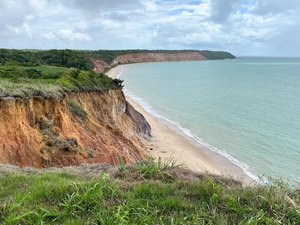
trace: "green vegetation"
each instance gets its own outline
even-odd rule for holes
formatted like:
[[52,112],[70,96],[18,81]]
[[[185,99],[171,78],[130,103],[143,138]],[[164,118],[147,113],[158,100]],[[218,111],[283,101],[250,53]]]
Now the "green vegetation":
[[69,100],[68,102],[67,100],[68,107],[70,112],[76,116],[80,117],[82,119],[86,119],[87,115],[86,111],[77,103],[75,101]]
[[5,65],[6,66],[0,66],[0,97],[18,97],[41,96],[46,97],[61,98],[65,92],[72,91],[99,91],[106,90],[110,88],[122,88],[122,82],[118,79],[112,79],[102,74],[97,74],[92,71],[82,71],[75,69],[70,69],[62,67],[46,66],[39,66],[33,67]]
[[[8,62],[17,65],[32,67],[32,66],[45,65],[70,68],[76,68],[80,70],[92,70],[94,66],[92,62],[91,63],[91,58],[99,59],[111,64],[118,55],[138,53],[171,53],[194,52],[198,50],[104,50],[90,51],[68,50],[70,49],[62,50],[37,50],[33,51],[27,50],[20,50],[0,49],[0,65],[4,65]],[[198,51],[204,56],[208,59],[218,59],[235,58],[233,55],[227,52],[205,51]]]
[[234,59],[235,57],[235,56],[228,52],[220,51],[210,51],[206,50],[204,51],[200,51],[201,54],[208,59],[212,60],[229,59]]
[[[196,50],[183,50],[179,51],[171,50],[106,50],[91,51],[68,50],[20,50],[0,49],[0,97],[20,97],[39,96],[53,98],[61,98],[65,92],[72,91],[102,91],[111,88],[123,88],[122,81],[118,79],[112,79],[102,74],[97,74],[92,71],[93,65],[91,58],[99,59],[111,64],[118,55],[136,53],[166,53],[193,52]],[[230,53],[224,52],[200,51],[207,59],[214,59],[235,58]]]
[[[280,183],[270,186],[243,187],[239,182],[214,176],[193,173],[171,163],[155,163],[152,159],[133,166],[120,166],[120,169],[104,169],[105,173],[99,174],[99,169],[94,166],[90,168],[80,167],[76,173],[69,168],[68,173],[61,171],[48,171],[41,172],[31,170],[27,172],[14,170],[10,172],[6,167],[4,172],[0,173],[0,224],[128,224],[210,224],[214,225],[221,224],[268,224],[272,225],[281,224],[300,224],[300,190],[292,190]],[[93,167],[96,172],[91,172]]]
[[5,97],[17,97],[24,98],[22,97],[41,96],[47,98],[61,99],[64,95],[64,89],[58,85],[48,84],[34,80],[28,79],[19,79],[15,80],[5,79],[0,79],[0,98]]
[[13,65],[13,63],[6,63],[6,65],[2,66],[0,66],[0,78],[27,78],[36,79],[40,78],[45,79],[55,79],[59,78],[61,73],[68,71],[70,71],[70,69],[64,67],[46,66],[47,65],[41,66],[25,66]]
[[28,66],[47,65],[62,67],[72,68],[76,68],[82,70],[89,70],[92,68],[92,64],[87,54],[82,51],[70,50],[56,50],[38,51],[20,50],[0,49],[0,65],[4,65],[8,62],[17,64],[18,65]]

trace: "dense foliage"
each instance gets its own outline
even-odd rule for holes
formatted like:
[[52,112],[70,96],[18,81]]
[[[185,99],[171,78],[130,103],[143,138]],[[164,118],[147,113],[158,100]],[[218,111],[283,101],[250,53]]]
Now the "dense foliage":
[[69,69],[61,67],[43,66],[30,67],[20,66],[0,66],[0,97],[5,97],[9,96],[18,97],[41,96],[46,97],[61,98],[65,92],[72,91],[102,91],[111,88],[122,88],[122,81],[118,79],[112,79],[102,74],[97,74],[92,71],[84,71],[76,69]]
[[178,167],[176,164],[156,163],[151,160],[146,162],[141,162],[134,166],[128,167],[120,165],[119,169],[106,168],[99,173],[101,165],[95,166],[78,168],[75,174],[70,172],[74,167],[64,171],[40,172],[31,170],[27,173],[18,171],[11,171],[5,166],[5,172],[0,173],[0,224],[106,224],[133,224],[206,224],[217,225],[238,224],[259,225],[300,224],[300,215],[299,206],[300,200],[299,191],[290,189],[281,183],[270,186],[260,186],[244,187],[238,182],[219,177],[202,174],[196,174]]
[[26,66],[43,65],[48,65],[64,67],[71,68],[76,68],[82,70],[88,70],[92,68],[92,64],[87,55],[83,51],[69,50],[49,50],[45,51],[39,50],[32,51],[28,50],[18,50],[0,49],[0,65],[4,65],[5,63],[10,62],[16,63],[20,65]]
[[[89,70],[93,69],[93,65],[91,61],[91,58],[99,59],[111,64],[115,58],[119,55],[137,53],[173,53],[190,52],[194,52],[198,50],[100,50],[94,51],[64,50],[20,50],[0,49],[0,65],[4,65],[8,62],[13,63],[24,66],[28,66],[47,65],[63,67],[72,68],[76,68],[82,70]],[[208,59],[219,59],[234,58],[234,56],[227,52],[203,51],[198,51]]]
[[200,51],[201,54],[208,59],[212,60],[227,59],[232,59],[236,58],[235,56],[228,52],[220,51],[210,51],[206,50],[204,51]]
[[[13,96],[17,97],[36,96],[53,97],[57,98],[62,97],[65,91],[92,91],[105,90],[111,88],[123,88],[122,81],[118,79],[112,79],[102,74],[97,74],[92,71],[93,67],[92,59],[99,59],[111,64],[115,58],[119,55],[137,53],[171,53],[194,52],[196,50],[183,50],[179,51],[175,50],[101,50],[95,51],[63,50],[20,50],[0,49],[0,97]],[[235,58],[230,53],[224,52],[200,51],[207,59],[214,59]]]

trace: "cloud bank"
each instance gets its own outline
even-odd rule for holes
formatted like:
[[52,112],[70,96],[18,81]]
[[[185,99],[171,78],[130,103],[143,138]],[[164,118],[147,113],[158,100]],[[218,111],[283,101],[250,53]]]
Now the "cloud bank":
[[55,48],[90,49],[199,49],[225,50],[230,51],[237,55],[263,55],[286,56],[299,56],[300,54],[296,51],[300,46],[299,40],[300,36],[300,7],[297,0],[188,0],[181,1],[175,0],[50,0],[0,0],[0,47],[7,48],[26,48],[33,49],[40,48],[44,49]]

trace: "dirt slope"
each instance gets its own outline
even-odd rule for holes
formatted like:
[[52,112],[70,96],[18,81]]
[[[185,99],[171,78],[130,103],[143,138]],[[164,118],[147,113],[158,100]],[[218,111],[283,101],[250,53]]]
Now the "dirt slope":
[[145,120],[143,116],[133,109],[126,100],[121,89],[114,89],[104,92],[69,93],[61,100],[46,99],[38,97],[26,99],[8,98],[0,99],[0,164],[12,164],[22,166],[44,167],[57,166],[78,165],[84,163],[92,163],[105,162],[115,165],[121,158],[127,163],[142,159],[145,155],[140,139],[150,137],[151,128]]
[[117,56],[111,65],[110,65],[102,60],[92,59],[91,59],[95,67],[94,70],[96,72],[103,72],[106,70],[105,69],[109,68],[114,65],[121,64],[135,63],[152,62],[156,62],[177,61],[194,61],[205,60],[207,59],[203,56],[202,56],[200,52],[183,52],[179,53],[140,53],[126,54]]

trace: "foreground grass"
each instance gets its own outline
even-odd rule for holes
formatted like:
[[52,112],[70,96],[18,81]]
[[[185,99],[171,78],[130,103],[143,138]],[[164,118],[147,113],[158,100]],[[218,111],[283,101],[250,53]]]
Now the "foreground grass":
[[195,174],[170,163],[166,164],[156,163],[150,160],[131,167],[121,165],[119,169],[111,169],[101,173],[97,170],[93,173],[78,170],[82,173],[74,173],[58,171],[30,172],[1,172],[0,177],[0,224],[300,224],[300,214],[298,206],[300,200],[299,191],[289,189],[281,184],[265,187],[260,186],[252,187],[244,187],[238,182],[214,176]]

